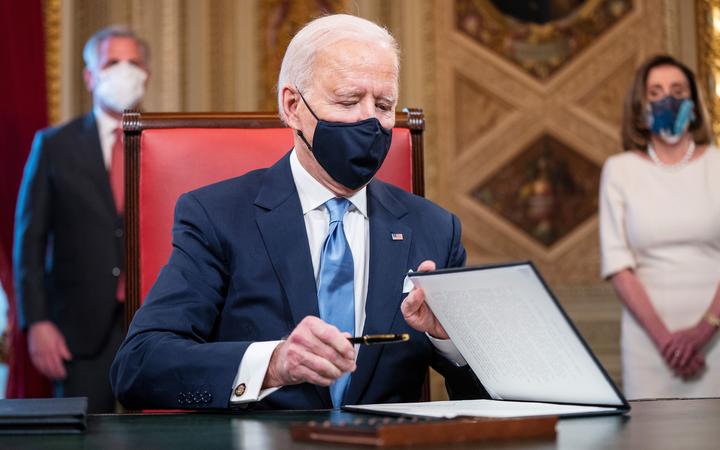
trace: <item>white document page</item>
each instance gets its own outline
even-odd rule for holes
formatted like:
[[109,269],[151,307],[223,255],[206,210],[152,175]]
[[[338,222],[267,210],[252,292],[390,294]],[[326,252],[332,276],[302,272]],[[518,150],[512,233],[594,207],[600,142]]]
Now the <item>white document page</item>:
[[623,402],[570,325],[551,296],[529,264],[415,276],[409,275],[414,284],[424,290],[428,304],[474,372],[494,399],[615,406],[623,406]]
[[452,418],[464,416],[473,417],[483,417],[502,418],[548,416],[578,414],[594,414],[617,411],[615,408],[572,405],[562,405],[546,403],[484,400],[441,401],[412,403],[378,404],[370,405],[354,405],[347,408],[356,411],[366,411],[371,412],[441,418]]

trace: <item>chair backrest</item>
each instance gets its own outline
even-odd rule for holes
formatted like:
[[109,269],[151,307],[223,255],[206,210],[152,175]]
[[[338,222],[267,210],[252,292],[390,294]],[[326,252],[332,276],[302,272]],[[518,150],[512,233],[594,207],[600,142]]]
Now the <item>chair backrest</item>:
[[[129,112],[122,115],[125,141],[126,205],[126,320],[128,325],[154,282],[161,268],[168,260],[171,250],[171,231],[176,200],[183,193],[221,180],[239,176],[249,171],[270,166],[284,155],[293,145],[292,130],[284,126],[275,113],[151,113]],[[390,152],[378,174],[378,178],[419,195],[424,195],[423,174],[423,140],[424,120],[422,110],[406,109],[397,115]]]
[[[150,113],[128,112],[123,115],[125,145],[126,305],[126,326],[129,324],[171,253],[171,233],[175,203],[182,193],[222,180],[238,176],[255,169],[269,167],[283,156],[293,145],[292,130],[284,126],[275,113]],[[424,196],[423,165],[423,143],[424,119],[422,110],[407,108],[396,116],[391,149],[377,176],[382,180],[419,195]],[[430,401],[429,372],[421,391],[421,400]]]

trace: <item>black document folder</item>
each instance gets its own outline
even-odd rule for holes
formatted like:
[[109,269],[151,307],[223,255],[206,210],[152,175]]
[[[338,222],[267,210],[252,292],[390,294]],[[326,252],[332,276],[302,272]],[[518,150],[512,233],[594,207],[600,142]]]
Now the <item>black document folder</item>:
[[87,397],[72,397],[70,398],[16,399],[0,399],[0,435],[5,434],[66,434],[81,433],[86,430]]
[[524,417],[550,415],[565,417],[628,413],[630,406],[574,325],[531,262],[518,263],[439,270],[408,275],[414,285],[424,290],[428,304],[491,398],[484,400],[345,406],[347,410],[365,412],[451,418],[468,416],[477,417]]

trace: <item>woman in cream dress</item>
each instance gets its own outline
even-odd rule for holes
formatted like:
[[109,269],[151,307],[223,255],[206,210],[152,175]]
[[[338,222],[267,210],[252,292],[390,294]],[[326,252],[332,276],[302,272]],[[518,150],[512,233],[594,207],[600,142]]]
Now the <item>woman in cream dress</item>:
[[625,102],[622,136],[625,152],[611,156],[604,165],[600,191],[600,230],[603,277],[610,280],[623,304],[621,343],[624,390],[628,398],[691,397],[720,396],[720,345],[717,331],[720,326],[720,152],[710,144],[709,127],[692,71],[669,56],[656,56],[639,68]]

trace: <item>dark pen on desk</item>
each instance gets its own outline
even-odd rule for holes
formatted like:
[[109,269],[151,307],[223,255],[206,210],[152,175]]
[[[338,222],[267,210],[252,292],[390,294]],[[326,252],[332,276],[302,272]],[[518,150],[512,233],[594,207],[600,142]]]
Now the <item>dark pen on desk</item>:
[[408,341],[409,339],[409,333],[403,333],[399,334],[386,334],[368,335],[356,337],[351,337],[347,339],[353,344],[360,344],[364,345],[383,344],[394,343]]

